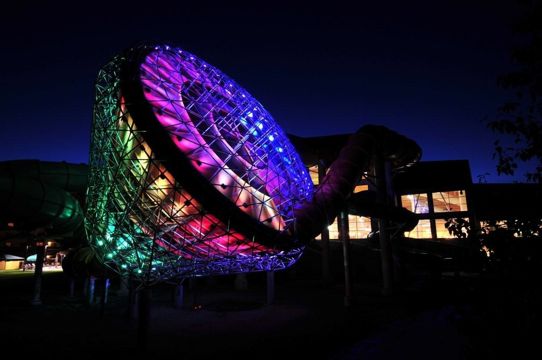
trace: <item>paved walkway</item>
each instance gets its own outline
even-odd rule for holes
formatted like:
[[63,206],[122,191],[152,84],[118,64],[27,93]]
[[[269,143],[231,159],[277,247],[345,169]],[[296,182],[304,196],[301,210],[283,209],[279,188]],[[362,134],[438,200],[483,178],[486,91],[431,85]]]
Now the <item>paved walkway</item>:
[[[249,282],[249,290],[235,291],[231,279],[226,278],[214,283],[200,282],[191,290],[187,288],[184,308],[177,309],[172,306],[172,289],[165,286],[153,288],[153,300],[146,354],[155,356],[172,354],[185,359],[224,357],[233,358],[288,358],[295,355],[320,359],[359,359],[415,358],[464,359],[465,339],[458,329],[460,318],[455,299],[437,289],[414,289],[389,298],[382,297],[374,285],[355,286],[354,304],[349,308],[343,307],[343,294],[341,286],[323,287],[316,281],[290,279],[278,277],[276,283],[276,297],[273,305],[265,305],[265,287],[262,282]],[[2,304],[0,337],[16,348],[39,350],[56,354],[61,350],[79,358],[93,358],[120,351],[133,355],[143,355],[141,344],[137,344],[137,320],[128,318],[127,297],[116,292],[113,285],[110,302],[101,316],[99,304],[87,306],[81,297],[72,299],[67,297],[67,283],[62,273],[50,273],[45,275],[43,282],[43,305],[36,307],[28,305],[32,277],[0,282],[3,296]]]

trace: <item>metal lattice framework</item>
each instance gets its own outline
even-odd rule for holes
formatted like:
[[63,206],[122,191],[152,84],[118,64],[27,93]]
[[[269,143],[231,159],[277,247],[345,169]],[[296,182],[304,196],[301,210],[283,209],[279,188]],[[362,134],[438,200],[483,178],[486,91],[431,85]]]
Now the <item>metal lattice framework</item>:
[[294,209],[312,197],[313,186],[305,167],[284,133],[263,106],[241,87],[217,69],[186,51],[165,45],[130,48],[102,68],[96,81],[96,95],[92,135],[86,227],[90,242],[104,262],[120,272],[130,272],[147,280],[161,280],[194,276],[282,269],[292,265],[302,253],[303,247],[293,240],[277,242],[279,236],[282,240],[287,230],[290,235],[295,222]]

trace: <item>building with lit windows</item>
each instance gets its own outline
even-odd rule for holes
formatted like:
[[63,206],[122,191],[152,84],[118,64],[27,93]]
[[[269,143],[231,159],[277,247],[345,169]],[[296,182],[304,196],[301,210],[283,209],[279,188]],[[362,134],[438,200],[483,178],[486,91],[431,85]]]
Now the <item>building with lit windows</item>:
[[474,224],[476,214],[472,200],[472,184],[470,168],[467,160],[455,160],[453,161],[438,161],[420,162],[407,171],[399,174],[394,178],[394,186],[398,203],[402,206],[416,214],[418,218],[418,224],[412,231],[405,233],[406,237],[416,239],[427,239],[436,240],[453,238],[445,225],[448,219],[455,218],[463,218]]
[[[405,238],[451,243],[455,238],[446,227],[447,220],[461,218],[476,226],[482,226],[489,221],[499,221],[517,217],[538,219],[542,217],[542,195],[541,186],[534,184],[499,184],[473,183],[469,164],[467,160],[449,160],[445,161],[422,161],[403,171],[399,171],[393,175],[394,200],[396,204],[416,214],[419,223],[413,230],[404,233]],[[349,236],[351,240],[365,239],[378,229],[374,221],[369,218],[349,214]],[[372,188],[370,178],[365,177],[355,189],[355,193]],[[330,240],[339,240],[337,221],[328,226]],[[318,186],[318,165],[311,165],[308,170],[315,185]]]
[[[468,161],[445,161],[421,162],[404,171],[395,174],[393,184],[395,204],[416,214],[418,221],[417,226],[411,231],[404,233],[406,237],[417,239],[449,239],[453,237],[445,226],[446,220],[450,218],[464,218],[474,221],[474,214],[470,205],[471,200],[468,194],[472,189],[471,175]],[[349,236],[351,240],[365,239],[377,229],[369,217],[358,216],[349,214]],[[372,186],[370,179],[366,175],[355,189],[354,193],[369,190]],[[330,240],[339,240],[337,221],[328,226]],[[315,185],[318,186],[318,164],[308,168]]]

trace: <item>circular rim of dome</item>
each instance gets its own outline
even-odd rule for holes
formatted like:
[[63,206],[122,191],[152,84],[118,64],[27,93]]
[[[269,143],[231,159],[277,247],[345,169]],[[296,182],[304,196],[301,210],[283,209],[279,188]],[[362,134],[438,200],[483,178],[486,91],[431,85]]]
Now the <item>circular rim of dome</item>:
[[178,148],[174,142],[170,140],[168,130],[161,125],[153,110],[153,106],[147,101],[141,76],[141,66],[148,55],[157,50],[175,51],[182,50],[178,46],[163,44],[143,44],[125,51],[124,56],[125,62],[120,74],[120,90],[125,98],[127,107],[138,129],[144,131],[143,136],[163,165],[174,177],[184,187],[200,202],[205,210],[247,237],[263,245],[286,250],[298,247],[295,241],[281,241],[285,238],[279,235],[285,232],[287,228],[279,231],[269,227],[243,211],[230,199],[223,194],[209,182],[207,178],[196,169],[190,160],[182,150]]

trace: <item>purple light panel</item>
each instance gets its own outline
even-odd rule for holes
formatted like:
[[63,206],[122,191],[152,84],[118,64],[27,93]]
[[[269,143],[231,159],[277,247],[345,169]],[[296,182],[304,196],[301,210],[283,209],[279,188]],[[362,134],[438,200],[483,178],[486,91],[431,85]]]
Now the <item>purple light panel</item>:
[[[202,175],[224,196],[231,200],[241,211],[278,232],[282,231],[293,222],[293,208],[301,201],[310,198],[312,191],[312,183],[302,162],[282,131],[264,108],[243,89],[213,67],[185,51],[166,47],[158,47],[146,56],[140,67],[140,76],[145,98],[158,122],[168,131],[169,138],[191,162],[192,166]],[[167,238],[158,240],[162,246],[177,249],[171,243],[183,243],[185,248],[191,247],[191,252],[176,251],[179,255],[192,256],[195,249],[187,244],[187,239],[207,239],[197,245],[207,255],[230,255],[233,248],[237,254],[248,255],[255,251],[273,252],[271,248],[259,244],[223,223],[211,214],[199,215],[203,210],[197,200],[181,191],[172,191],[164,194],[163,198],[175,197],[173,213],[180,213],[187,219],[181,227],[183,231],[177,231]]]

